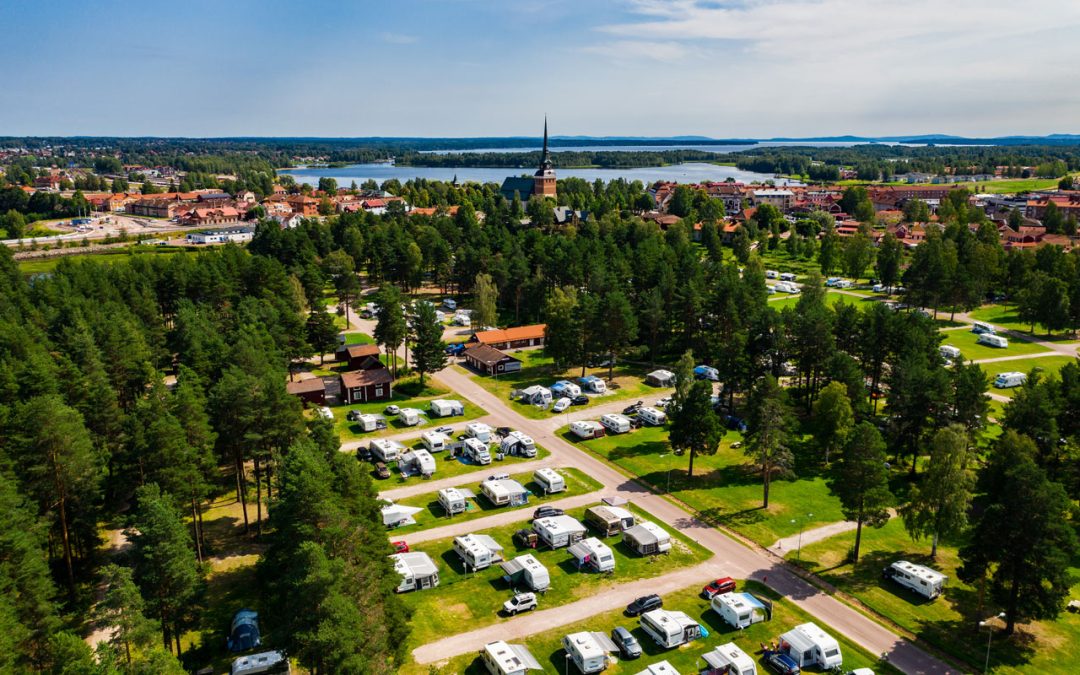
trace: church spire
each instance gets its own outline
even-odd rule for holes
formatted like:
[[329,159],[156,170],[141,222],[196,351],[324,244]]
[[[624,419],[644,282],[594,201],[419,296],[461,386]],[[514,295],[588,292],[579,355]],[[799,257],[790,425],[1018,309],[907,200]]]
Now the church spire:
[[543,146],[541,162],[541,169],[549,169],[553,168],[548,147],[548,134],[547,119],[545,114],[544,123],[544,131]]

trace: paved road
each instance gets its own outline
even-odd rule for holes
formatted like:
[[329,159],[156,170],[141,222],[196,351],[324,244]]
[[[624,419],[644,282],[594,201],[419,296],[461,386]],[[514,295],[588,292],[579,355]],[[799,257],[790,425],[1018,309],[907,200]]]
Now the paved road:
[[[836,535],[855,530],[858,524],[853,521],[841,521],[831,523],[780,539],[771,546],[770,550],[782,557],[791,551],[803,546],[807,546],[813,543],[824,540]],[[890,518],[897,516],[895,509],[890,509]]]

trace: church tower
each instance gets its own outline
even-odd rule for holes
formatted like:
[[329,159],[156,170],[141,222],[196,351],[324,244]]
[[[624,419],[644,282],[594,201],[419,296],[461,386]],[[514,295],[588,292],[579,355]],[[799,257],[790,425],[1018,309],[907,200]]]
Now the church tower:
[[556,177],[548,147],[548,138],[547,121],[545,115],[543,150],[540,166],[534,175],[533,196],[556,198]]

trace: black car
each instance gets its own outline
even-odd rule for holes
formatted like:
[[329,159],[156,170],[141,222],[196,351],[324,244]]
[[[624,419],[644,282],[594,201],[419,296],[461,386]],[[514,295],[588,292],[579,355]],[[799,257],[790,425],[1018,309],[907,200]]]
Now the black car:
[[618,627],[612,630],[611,637],[612,641],[619,649],[623,657],[627,659],[636,659],[642,655],[642,650],[640,645],[636,638],[631,634],[629,630],[623,627]]
[[356,456],[359,461],[371,461],[373,458],[373,454],[369,448],[362,447],[357,449]]
[[797,675],[801,672],[799,667],[791,657],[781,652],[768,652],[765,656],[765,664],[772,670],[780,675]]
[[640,400],[622,410],[622,415],[629,415],[636,414],[643,404]]
[[533,516],[534,521],[535,519],[564,515],[564,510],[550,506],[541,506],[534,511]]
[[581,405],[585,405],[589,403],[589,397],[585,395],[579,395],[571,398],[571,405],[576,406]]
[[653,594],[651,595],[643,596],[636,599],[627,606],[625,612],[629,616],[638,616],[644,613],[652,610],[662,608],[663,602],[659,595]]

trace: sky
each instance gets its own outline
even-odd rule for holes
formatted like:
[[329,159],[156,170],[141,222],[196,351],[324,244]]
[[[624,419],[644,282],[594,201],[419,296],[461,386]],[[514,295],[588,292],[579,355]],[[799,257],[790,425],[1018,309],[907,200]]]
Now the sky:
[[545,113],[553,135],[707,136],[717,138],[752,138],[943,133],[979,137],[1020,134],[1080,133],[1080,3],[1076,0],[374,0],[215,0],[121,2],[113,0],[0,0],[5,27],[0,55],[0,135],[428,137],[539,135]]

